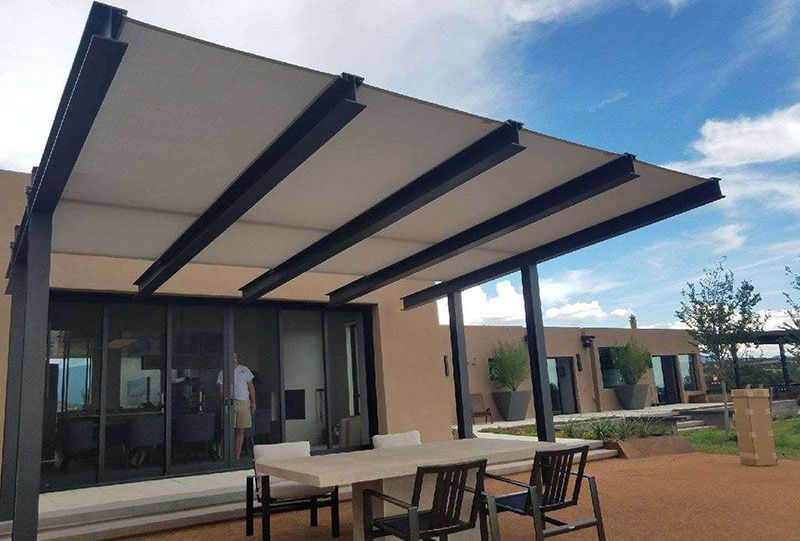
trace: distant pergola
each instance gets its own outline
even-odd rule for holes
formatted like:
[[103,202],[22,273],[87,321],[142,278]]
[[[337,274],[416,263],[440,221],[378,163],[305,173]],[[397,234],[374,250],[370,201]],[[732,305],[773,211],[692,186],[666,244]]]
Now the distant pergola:
[[759,345],[778,345],[783,379],[785,387],[791,386],[791,379],[788,371],[785,347],[786,344],[796,343],[799,340],[796,334],[789,330],[771,330],[759,333],[755,338],[755,343]]
[[425,102],[364,84],[359,76],[322,73],[218,46],[130,19],[123,10],[94,3],[39,166],[33,172],[27,207],[15,235],[8,275],[13,304],[2,479],[2,514],[13,519],[15,540],[36,537],[42,421],[51,252],[153,261],[136,282],[141,299],[152,295],[189,262],[266,269],[241,287],[241,302],[251,302],[309,271],[359,277],[328,294],[332,305],[347,303],[403,278],[422,280],[431,285],[402,298],[406,310],[446,297],[448,301],[459,438],[472,436],[461,290],[512,272],[521,271],[538,437],[543,440],[555,439],[536,265],[542,262],[721,199],[719,179],[704,179],[645,163],[631,155],[607,152],[530,131],[513,121],[500,122]]

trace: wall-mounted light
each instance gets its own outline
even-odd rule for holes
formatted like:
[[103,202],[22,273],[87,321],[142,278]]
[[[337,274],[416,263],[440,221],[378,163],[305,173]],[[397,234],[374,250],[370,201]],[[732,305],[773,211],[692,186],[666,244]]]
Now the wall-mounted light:
[[581,372],[583,370],[582,361],[580,353],[576,354],[576,361],[577,371]]
[[586,348],[590,348],[594,345],[595,336],[591,335],[582,335],[581,338],[581,342],[583,347]]

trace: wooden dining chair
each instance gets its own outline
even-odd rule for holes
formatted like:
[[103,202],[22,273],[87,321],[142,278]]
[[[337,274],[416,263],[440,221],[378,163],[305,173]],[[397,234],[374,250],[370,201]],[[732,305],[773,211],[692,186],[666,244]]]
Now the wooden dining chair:
[[[596,526],[599,541],[606,541],[597,487],[594,477],[584,472],[589,449],[587,445],[562,450],[536,451],[529,484],[500,476],[487,474],[486,477],[512,485],[523,490],[508,494],[494,496],[494,506],[489,507],[489,512],[510,512],[520,515],[533,517],[536,541],[542,541],[546,538]],[[594,518],[567,523],[548,516],[552,512],[578,505],[583,479],[588,482],[593,506]],[[554,526],[547,528],[546,523]]]
[[[473,529],[480,517],[481,540],[488,541],[487,516],[484,488],[484,481],[487,459],[448,465],[418,467],[411,500],[406,502],[374,490],[365,490],[363,494],[363,514],[364,540],[371,541],[379,537],[394,536],[407,541],[432,540],[447,541],[449,535]],[[404,514],[373,518],[373,503],[376,498],[405,510]],[[432,502],[429,508],[421,510],[421,500],[426,481],[429,477],[435,477]],[[496,521],[492,526],[492,531],[499,535]],[[467,484],[474,478],[474,487]],[[491,514],[496,519],[496,511]],[[466,506],[467,499],[472,501]]]

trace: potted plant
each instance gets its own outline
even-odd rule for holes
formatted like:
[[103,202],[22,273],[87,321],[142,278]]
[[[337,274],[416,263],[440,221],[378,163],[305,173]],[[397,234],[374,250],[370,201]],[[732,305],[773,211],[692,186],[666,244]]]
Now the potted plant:
[[493,392],[493,399],[503,419],[509,421],[525,419],[530,399],[530,391],[517,391],[520,384],[527,379],[530,373],[530,365],[528,351],[524,343],[498,341],[493,347],[489,361],[489,378],[498,387],[510,390]]
[[651,366],[651,353],[645,348],[630,340],[626,345],[615,347],[612,351],[612,357],[614,366],[619,372],[624,384],[615,388],[616,395],[622,405],[626,409],[639,409],[644,408],[647,402],[649,385],[639,383],[641,378]]

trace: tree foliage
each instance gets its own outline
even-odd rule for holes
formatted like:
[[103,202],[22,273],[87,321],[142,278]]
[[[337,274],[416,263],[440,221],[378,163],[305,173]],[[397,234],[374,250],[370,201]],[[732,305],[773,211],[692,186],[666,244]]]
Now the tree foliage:
[[489,379],[501,388],[508,388],[515,392],[518,387],[530,375],[530,364],[527,346],[523,342],[497,341],[493,347],[489,361]]
[[733,272],[725,268],[724,259],[710,269],[704,269],[704,273],[697,283],[687,283],[687,287],[681,291],[683,299],[675,315],[682,322],[686,324],[693,339],[697,341],[702,353],[708,355],[721,372],[720,377],[725,378],[727,384],[731,385],[735,383],[733,365],[738,363],[738,347],[752,345],[755,341],[756,335],[762,331],[766,318],[758,313],[755,309],[761,298],[750,281],[744,280],[737,285]]
[[630,341],[626,345],[614,347],[611,351],[614,366],[619,372],[626,385],[634,385],[638,383],[640,379],[651,366],[652,356],[648,350],[634,341]]

